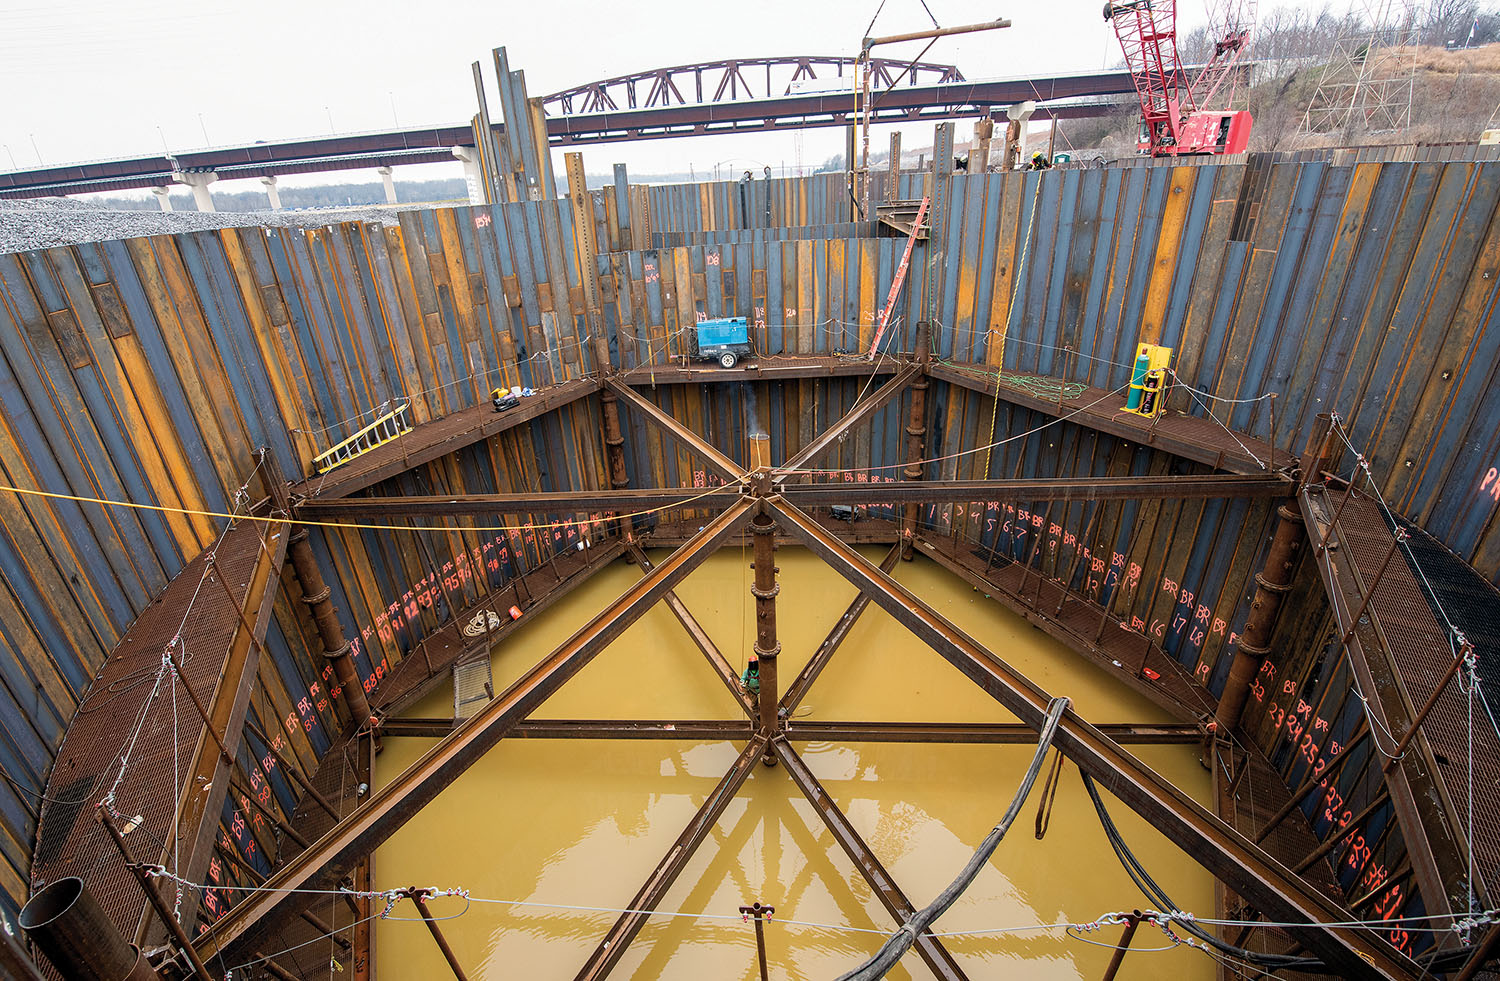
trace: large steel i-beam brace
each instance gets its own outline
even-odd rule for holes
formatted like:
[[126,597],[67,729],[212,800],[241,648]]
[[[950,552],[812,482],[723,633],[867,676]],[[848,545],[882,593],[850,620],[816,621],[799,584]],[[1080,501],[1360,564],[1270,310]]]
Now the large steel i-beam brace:
[[[785,767],[787,773],[817,811],[835,839],[858,869],[888,912],[901,924],[907,923],[916,912],[915,908],[825,789],[783,736],[772,741],[772,748]],[[915,946],[919,955],[936,977],[950,981],[961,981],[967,977],[940,941],[929,932],[925,931],[916,937]]]
[[599,944],[576,976],[575,981],[598,981],[608,975],[696,851],[766,751],[767,737],[758,733],[751,740],[706,800],[626,907],[630,912],[622,914]]
[[[1000,501],[1089,501],[1155,499],[1268,498],[1287,497],[1294,485],[1282,474],[1250,476],[1211,474],[1190,476],[1145,476],[1005,479],[964,481],[896,481],[888,483],[830,483],[787,484],[779,490],[789,502],[800,507],[846,504],[962,503]],[[685,505],[708,507],[731,500],[735,487],[727,485],[722,497],[703,498],[703,488],[656,488],[489,494],[393,496],[309,500],[298,507],[299,518],[323,521],[356,521],[397,517],[426,518],[507,514],[564,514],[594,510],[618,512]]]
[[[1330,971],[1349,978],[1415,978],[1417,965],[1382,940],[1361,931],[1324,925],[1349,920],[1349,914],[1070,710],[1063,718],[1054,741],[1062,753],[1270,919],[1309,925],[1289,929],[1306,947],[1322,957]],[[781,499],[771,501],[778,522],[847,579],[1024,722],[1040,729],[1050,697],[1022,674],[984,648],[850,548],[828,535],[816,522]]]
[[608,377],[604,383],[607,388],[666,432],[703,458],[706,463],[727,481],[738,482],[744,472],[744,468],[658,406],[615,377]]
[[[785,722],[781,732],[790,742],[855,742],[921,744],[1032,745],[1036,742],[1036,731],[1019,723],[891,722],[802,720]],[[704,742],[745,739],[754,733],[750,720],[658,720],[544,719],[519,721],[506,739],[577,739],[666,740]],[[1203,728],[1193,723],[1105,723],[1097,727],[1120,744],[1195,745],[1202,743]],[[442,738],[457,729],[466,719],[436,718],[400,718],[383,721],[382,734],[387,737]]]
[[233,961],[310,905],[310,895],[285,891],[293,889],[331,889],[362,858],[401,827],[615,639],[738,530],[750,512],[751,502],[741,501],[715,518],[695,537],[637,583],[460,727],[266,881],[265,887],[230,910],[196,945],[206,962],[224,953]]
[[773,475],[777,478],[796,480],[804,479],[805,475],[795,472],[821,456],[842,439],[856,426],[867,420],[877,411],[899,395],[914,378],[920,374],[920,365],[907,364],[878,390],[858,402],[839,420],[810,442],[780,467],[774,468]]

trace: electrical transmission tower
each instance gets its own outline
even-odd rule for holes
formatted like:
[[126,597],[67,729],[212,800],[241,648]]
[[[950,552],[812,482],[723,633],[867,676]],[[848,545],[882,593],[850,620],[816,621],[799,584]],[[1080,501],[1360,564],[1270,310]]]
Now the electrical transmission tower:
[[1351,133],[1361,129],[1369,131],[1400,130],[1410,126],[1416,68],[1417,20],[1412,0],[1353,0],[1329,61],[1325,67],[1300,128],[1303,133]]

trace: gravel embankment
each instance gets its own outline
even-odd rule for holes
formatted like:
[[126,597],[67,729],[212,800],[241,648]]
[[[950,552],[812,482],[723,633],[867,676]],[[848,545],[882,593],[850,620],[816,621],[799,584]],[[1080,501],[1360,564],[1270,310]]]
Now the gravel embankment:
[[396,223],[397,211],[422,205],[389,207],[373,206],[318,210],[201,213],[194,211],[116,211],[91,208],[84,202],[61,198],[0,200],[0,253],[11,253],[80,243],[243,226],[310,227],[349,221]]

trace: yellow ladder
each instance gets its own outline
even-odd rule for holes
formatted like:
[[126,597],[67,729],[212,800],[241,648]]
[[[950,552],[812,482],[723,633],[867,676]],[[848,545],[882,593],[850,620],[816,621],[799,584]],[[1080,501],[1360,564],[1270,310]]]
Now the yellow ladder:
[[370,424],[314,458],[313,462],[316,474],[326,473],[375,448],[391,441],[410,430],[410,423],[405,416],[410,402],[403,401]]

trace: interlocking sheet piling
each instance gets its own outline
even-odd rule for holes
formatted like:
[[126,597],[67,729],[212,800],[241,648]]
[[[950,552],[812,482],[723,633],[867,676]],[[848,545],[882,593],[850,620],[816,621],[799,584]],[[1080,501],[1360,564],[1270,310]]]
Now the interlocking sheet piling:
[[[519,592],[525,595],[519,605],[523,612],[521,620],[513,620],[506,613],[519,593],[511,583],[496,589],[491,596],[458,612],[447,625],[419,642],[377,688],[373,699],[375,707],[384,714],[390,714],[419,698],[447,675],[452,666],[467,654],[476,655],[501,642],[522,625],[582,584],[624,552],[624,544],[616,539],[583,551],[573,550],[562,553],[554,562],[544,562],[536,569],[519,577]],[[461,628],[485,609],[494,611],[504,622],[479,637],[466,637]]]
[[[95,679],[63,741],[45,794],[52,801],[42,811],[33,868],[34,880],[50,882],[72,874],[84,878],[117,928],[130,939],[140,935],[147,902],[93,814],[115,783],[123,753],[129,752],[129,762],[112,806],[122,815],[144,818],[130,839],[141,861],[163,863],[193,881],[203,881],[229,782],[216,778],[207,788],[194,783],[194,761],[204,756],[211,765],[219,751],[185,691],[167,675],[152,698],[164,651],[180,633],[181,644],[173,648],[183,679],[203,701],[212,718],[224,713],[231,725],[220,737],[232,752],[239,743],[245,709],[285,552],[287,525],[244,521],[229,530],[217,547],[215,564],[227,579],[228,594],[207,569],[206,552],[192,560],[132,624]],[[199,815],[199,822],[178,829],[183,865],[172,858],[172,832],[178,807]],[[182,906],[184,924],[191,930],[198,897],[189,895]],[[129,740],[139,718],[141,732],[132,749]],[[245,633],[246,622],[253,628],[254,641]]]
[[[1128,686],[1134,688],[1178,719],[1189,722],[1211,714],[1216,701],[1181,665],[1138,631],[1133,631],[1085,597],[1027,569],[1024,563],[1003,560],[987,569],[987,553],[937,535],[921,535],[918,540],[918,551],[977,587],[994,590],[991,596]],[[1143,671],[1151,670],[1159,676],[1148,680]],[[1101,618],[1106,621],[1101,634]]]

